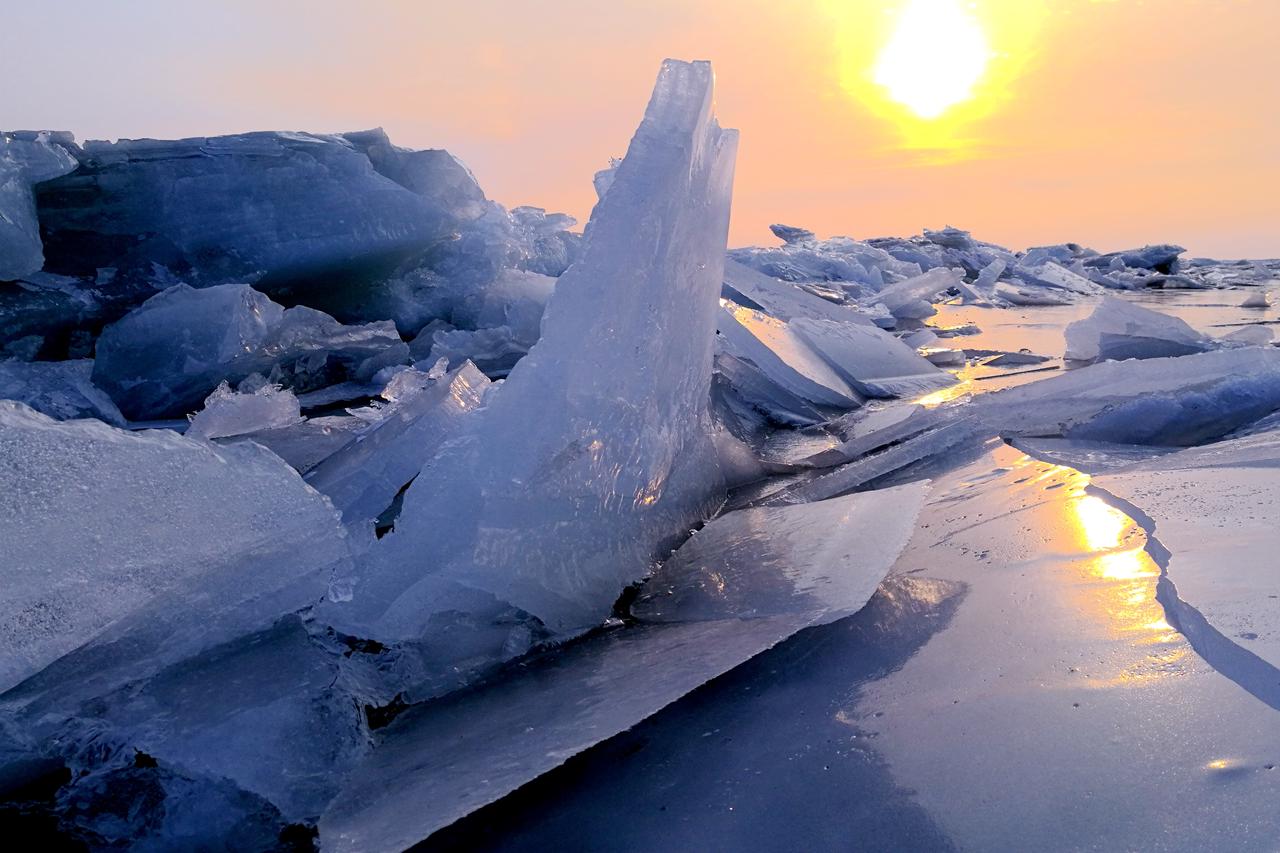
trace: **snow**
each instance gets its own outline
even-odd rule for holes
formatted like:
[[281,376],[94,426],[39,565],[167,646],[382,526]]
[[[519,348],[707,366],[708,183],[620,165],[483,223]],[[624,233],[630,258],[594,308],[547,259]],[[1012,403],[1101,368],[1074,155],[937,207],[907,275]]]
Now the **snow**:
[[1194,330],[1183,321],[1114,297],[1105,297],[1090,316],[1067,327],[1065,359],[1085,363],[1107,360],[1122,360],[1130,358],[1158,358],[1200,352],[1213,347],[1212,341]]

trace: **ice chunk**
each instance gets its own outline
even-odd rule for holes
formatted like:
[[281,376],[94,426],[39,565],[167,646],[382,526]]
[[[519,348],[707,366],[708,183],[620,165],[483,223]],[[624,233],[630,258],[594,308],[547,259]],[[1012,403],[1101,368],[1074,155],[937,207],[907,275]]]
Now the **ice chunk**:
[[863,326],[800,317],[789,324],[791,330],[832,366],[855,390],[869,397],[895,397],[921,394],[954,384],[955,376],[938,369],[916,353],[913,349],[888,333],[874,326]]
[[683,544],[645,584],[631,611],[642,621],[679,622],[735,618],[756,618],[801,612],[834,619],[857,611],[870,597],[909,540],[928,489],[927,480],[888,489],[795,506],[742,509],[717,518]]
[[308,290],[315,296],[384,274],[409,257],[449,237],[460,219],[472,214],[479,191],[463,168],[445,152],[400,152],[384,140],[360,140],[364,150],[344,137],[266,132],[172,141],[134,140],[86,143],[80,170],[38,187],[38,204],[50,271],[77,276],[106,266],[147,276],[153,264],[163,265],[196,285],[243,282],[259,283],[264,291]]
[[139,419],[181,416],[191,412],[220,381],[238,382],[253,373],[262,373],[272,381],[301,392],[351,378],[369,379],[380,367],[408,360],[408,350],[390,321],[345,327],[326,314],[301,306],[285,309],[247,285],[228,284],[197,290],[182,284],[168,289],[105,330],[99,340],[93,376],[129,417]]
[[57,362],[32,362],[0,361],[0,398],[19,401],[46,415],[61,420],[88,417],[96,418],[116,426],[124,426],[125,422],[118,408],[106,394],[91,383],[93,361],[86,359]]
[[40,132],[0,132],[0,281],[17,280],[43,269],[44,257],[34,191],[34,186],[74,171],[79,164],[72,151],[75,144],[68,133]]
[[1271,298],[1269,293],[1263,289],[1250,294],[1241,304],[1240,307],[1245,308],[1267,308],[1271,306]]
[[1057,436],[1122,443],[1186,446],[1219,437],[1280,408],[1280,349],[1247,347],[1168,358],[1099,363],[1047,379],[978,397],[971,404],[974,414],[992,429],[1004,435]]
[[998,299],[1016,306],[1052,306],[1072,304],[1074,297],[1069,292],[1060,290],[1030,286],[1022,287],[1015,286],[1005,282],[1001,282],[996,285],[993,295]]
[[[927,486],[915,484],[898,489],[790,509],[749,510],[719,518],[688,542],[648,584],[660,586],[640,600],[640,611],[659,621],[607,632],[526,665],[514,678],[413,709],[389,728],[385,738],[319,821],[322,845],[333,850],[401,849],[528,782],[596,743],[631,727],[712,678],[735,667],[805,627],[830,622],[861,609],[909,541]],[[702,557],[726,570],[729,582],[724,597],[718,597]]]
[[764,275],[745,265],[731,259],[725,261],[725,284],[728,298],[739,304],[754,306],[775,318],[787,322],[802,317],[866,325],[871,325],[871,319],[851,306],[838,305],[798,286]]
[[[372,521],[390,505],[396,494],[414,478],[439,447],[457,431],[461,417],[478,408],[490,381],[473,366],[467,363],[446,376],[423,382],[421,386],[395,400],[382,417],[351,438],[350,442],[313,468],[307,475],[308,483],[331,499],[348,524]],[[397,377],[401,386],[408,381],[405,373]]]
[[1045,262],[1035,267],[1027,266],[1025,260],[1014,268],[1013,274],[1028,284],[1053,289],[1061,290],[1081,295],[1097,294],[1101,290],[1096,283],[1053,262]]
[[896,319],[922,319],[937,313],[928,302],[941,292],[957,285],[963,280],[959,271],[945,268],[936,268],[924,274],[889,286],[880,291],[872,300],[884,304]]
[[715,355],[715,369],[717,374],[729,387],[729,392],[775,423],[798,427],[820,424],[828,419],[828,410],[819,408],[775,382],[753,363],[722,351]]
[[220,448],[167,432],[128,433],[94,420],[56,422],[18,403],[0,401],[0,541],[5,542],[4,595],[0,605],[0,693],[70,652],[80,649],[50,680],[59,690],[90,691],[95,685],[143,676],[165,664],[266,624],[323,596],[331,573],[349,559],[346,540],[332,507],[274,455],[250,443]]
[[656,555],[719,505],[724,487],[712,442],[708,406],[714,335],[722,273],[737,134],[720,129],[712,114],[712,74],[710,64],[667,61],[629,151],[587,226],[583,255],[559,280],[542,324],[543,337],[454,440],[444,445],[406,492],[396,531],[384,538],[350,583],[350,600],[326,607],[329,620],[351,633],[386,641],[421,637],[443,590],[460,585],[490,594],[533,615],[554,631],[576,632],[601,622],[624,586],[647,571]]
[[1090,316],[1066,327],[1066,360],[1087,363],[1106,360],[1122,360],[1132,358],[1156,358],[1201,352],[1214,346],[1212,341],[1190,327],[1184,321],[1109,295],[1101,301]]
[[1179,256],[1187,250],[1179,246],[1169,244],[1147,245],[1140,249],[1127,250],[1090,257],[1084,260],[1085,266],[1113,269],[1135,268],[1155,271],[1166,274],[1178,273]]
[[265,430],[281,429],[299,423],[302,419],[298,400],[293,393],[273,385],[266,385],[250,393],[236,393],[223,381],[205,401],[203,409],[191,417],[191,424],[186,433],[187,436],[209,439],[230,437]]
[[1221,340],[1228,343],[1262,346],[1269,345],[1273,340],[1273,332],[1270,327],[1262,325],[1249,325],[1224,335]]
[[723,338],[726,351],[738,358],[749,361],[773,382],[789,393],[814,405],[845,409],[857,407],[861,401],[857,392],[787,324],[762,313],[725,301],[718,329]]
[[782,224],[773,224],[769,226],[771,232],[779,239],[788,244],[800,243],[815,240],[816,236],[812,231],[799,227]]

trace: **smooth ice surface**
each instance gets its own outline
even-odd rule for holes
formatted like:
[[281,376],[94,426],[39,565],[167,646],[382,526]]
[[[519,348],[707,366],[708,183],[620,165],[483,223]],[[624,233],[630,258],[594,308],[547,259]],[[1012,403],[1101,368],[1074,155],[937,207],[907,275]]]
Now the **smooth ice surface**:
[[814,405],[846,409],[856,407],[861,401],[857,392],[786,323],[762,313],[725,301],[718,326],[726,351],[738,358],[750,362],[771,381],[789,393]]
[[[643,624],[607,632],[525,665],[521,673],[486,687],[426,704],[397,721],[320,821],[322,846],[329,850],[400,850],[558,765],[575,754],[635,724],[722,672],[731,669],[805,627],[826,624],[861,609],[911,536],[928,487],[921,482],[894,490],[794,508],[740,511],[718,519],[682,547],[647,584],[635,611]],[[723,592],[709,584],[717,567],[725,572]]]
[[881,290],[869,300],[884,304],[891,314],[897,319],[922,319],[933,315],[935,311],[929,303],[931,299],[941,292],[959,284],[962,280],[958,271],[944,268],[935,268],[917,277],[893,284]]
[[1275,556],[1280,546],[1277,512],[1280,507],[1280,433],[1273,431],[1165,455],[1095,478],[1092,486],[1146,526],[1153,553],[1168,582],[1163,597],[1178,627],[1207,660],[1280,711],[1280,580],[1275,569]]
[[353,436],[349,442],[312,469],[306,477],[308,483],[331,499],[348,524],[371,521],[388,508],[397,493],[419,474],[424,464],[459,430],[464,416],[478,408],[490,383],[472,364],[465,363],[448,375],[425,383],[391,402],[381,417]]
[[927,480],[894,488],[794,506],[743,509],[720,516],[689,539],[647,580],[631,612],[643,621],[676,622],[730,618],[754,618],[800,612],[833,618],[860,608],[868,600],[914,531],[916,517],[929,489]]
[[0,691],[13,686],[63,655],[96,640],[100,651],[127,639],[131,654],[112,654],[110,667],[85,650],[87,671],[78,673],[74,689],[88,689],[95,680],[140,676],[168,662],[270,622],[283,613],[314,603],[324,595],[332,571],[348,560],[347,542],[332,507],[274,455],[249,443],[220,448],[167,432],[129,433],[93,420],[57,422],[18,403],[0,401],[0,537],[5,544],[3,600],[0,604],[0,641],[7,652],[0,661]]
[[800,318],[823,319],[849,324],[871,325],[869,318],[852,307],[836,304],[796,285],[767,276],[739,262],[730,259],[725,261],[725,287],[733,293],[729,298],[740,304],[749,301],[771,316],[787,322]]
[[46,415],[61,420],[88,417],[96,418],[116,426],[124,426],[124,418],[112,400],[90,381],[94,363],[86,358],[57,362],[34,362],[0,361],[0,399],[19,401]]
[[327,608],[327,619],[353,634],[386,640],[413,639],[425,629],[442,583],[479,589],[534,615],[554,631],[579,631],[603,621],[625,585],[648,571],[655,557],[718,506],[724,488],[711,437],[708,399],[737,134],[719,129],[712,112],[712,72],[709,64],[666,61],[645,116],[611,184],[588,223],[582,257],[560,277],[542,323],[542,338],[460,433],[429,462],[406,493],[399,522],[352,579],[350,601]]
[[1158,358],[1200,352],[1213,347],[1212,342],[1180,319],[1113,297],[1105,297],[1090,316],[1067,326],[1065,358],[1070,361],[1089,363],[1097,361],[1136,358]]
[[150,298],[143,305],[104,330],[98,344],[93,377],[132,419],[180,417],[197,408],[206,395],[224,380],[235,383],[255,373],[299,392],[351,378],[369,379],[380,367],[405,362],[410,354],[390,321],[345,327],[327,314],[302,306],[286,309],[247,285],[229,284],[197,289],[180,284]]
[[33,186],[76,170],[79,163],[70,149],[75,146],[69,134],[45,132],[0,132],[0,281],[16,280],[41,270],[44,264],[43,248]]
[[266,385],[252,392],[233,392],[227,383],[223,381],[205,401],[203,408],[191,418],[191,422],[185,434],[189,436],[210,439],[234,436],[266,430],[284,429],[302,421],[298,399],[292,392],[273,385]]
[[869,397],[895,397],[921,394],[954,384],[956,377],[939,369],[917,354],[912,348],[886,332],[872,325],[856,325],[816,319],[800,318],[789,323],[789,328],[834,368],[855,390]]

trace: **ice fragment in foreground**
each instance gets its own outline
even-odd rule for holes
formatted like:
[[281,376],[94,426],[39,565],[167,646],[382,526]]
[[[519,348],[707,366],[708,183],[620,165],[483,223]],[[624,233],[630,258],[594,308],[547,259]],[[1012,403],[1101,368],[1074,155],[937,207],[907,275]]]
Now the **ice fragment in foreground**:
[[[0,643],[7,651],[0,663],[0,692],[74,650],[85,665],[76,678],[54,677],[61,690],[90,690],[98,681],[142,677],[165,664],[262,625],[323,597],[332,571],[348,559],[347,542],[332,507],[274,455],[249,443],[220,448],[164,431],[129,433],[93,420],[57,422],[18,403],[0,401],[0,538],[5,547],[0,615]],[[122,642],[129,654],[107,651],[109,644]]]
[[1066,360],[1087,363],[1096,361],[1153,358],[1184,355],[1203,351],[1212,347],[1214,343],[1181,320],[1109,295],[1101,301],[1090,316],[1069,325],[1066,329]]
[[252,392],[239,393],[232,391],[227,383],[223,381],[205,401],[203,409],[192,417],[186,436],[208,439],[230,437],[265,430],[279,429],[297,424],[302,420],[298,399],[292,392],[273,385],[266,385]]

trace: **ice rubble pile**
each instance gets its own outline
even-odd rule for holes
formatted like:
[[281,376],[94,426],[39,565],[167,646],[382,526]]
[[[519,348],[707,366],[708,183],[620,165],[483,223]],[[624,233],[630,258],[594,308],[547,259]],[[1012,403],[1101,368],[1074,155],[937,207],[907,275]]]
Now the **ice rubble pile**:
[[[940,342],[973,331],[926,326],[941,300],[996,307],[1089,301],[1115,288],[1268,285],[1275,271],[1265,266],[1181,260],[1174,245],[1103,255],[1070,243],[1014,253],[951,227],[908,239],[820,239],[802,227],[773,226],[782,247],[725,251],[737,135],[716,123],[710,65],[667,61],[626,156],[595,176],[599,200],[584,236],[570,218],[531,207],[501,209],[448,152],[397,149],[380,130],[332,136],[276,132],[204,139],[76,144],[67,133],[0,134],[0,534],[8,594],[0,605],[0,794],[90,845],[270,847],[317,827],[326,849],[402,849],[802,629],[861,609],[910,540],[932,473],[993,438],[1191,446],[1242,429],[1280,408],[1280,353],[1251,330],[1212,341],[1171,318],[1110,298],[1067,332],[1067,357],[1091,366],[954,405],[931,408],[899,402],[952,386],[967,355]],[[74,777],[42,801],[23,793],[68,770]],[[1248,471],[1269,445],[1242,438]],[[1000,366],[1036,365],[1041,356],[1006,352]]]

